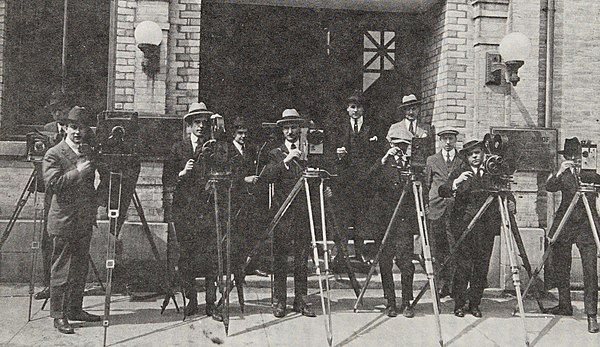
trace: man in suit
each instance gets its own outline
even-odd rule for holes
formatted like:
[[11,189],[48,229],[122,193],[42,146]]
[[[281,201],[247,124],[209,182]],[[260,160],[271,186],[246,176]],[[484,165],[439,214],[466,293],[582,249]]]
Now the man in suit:
[[337,130],[336,142],[337,162],[337,169],[339,176],[333,183],[333,187],[336,194],[335,199],[338,213],[343,230],[341,242],[347,243],[348,237],[346,232],[350,227],[354,227],[354,246],[356,259],[366,264],[364,254],[364,243],[365,231],[370,228],[368,214],[375,192],[370,186],[368,179],[368,173],[371,167],[380,159],[378,154],[383,152],[381,129],[375,118],[371,115],[367,115],[365,111],[365,101],[360,91],[355,91],[347,100],[347,109],[348,116]]
[[[47,229],[47,218],[51,200],[51,194],[44,194],[44,222],[42,230],[41,246],[43,270],[43,279],[45,288],[34,295],[35,300],[42,300],[50,298],[50,277],[52,253],[53,244],[52,239],[49,235]],[[67,99],[62,93],[53,93],[49,102],[45,109],[52,115],[53,121],[44,125],[43,131],[53,137],[54,143],[59,143],[64,137],[64,124],[69,111]],[[45,188],[43,184],[43,180],[42,167],[41,163],[34,163],[38,172],[38,192],[45,192]]]
[[43,175],[48,194],[52,195],[48,217],[48,233],[53,237],[53,247],[50,283],[50,315],[54,320],[54,325],[60,333],[71,334],[75,331],[68,320],[74,320],[92,322],[100,321],[100,316],[87,313],[82,308],[83,296],[89,264],[88,262],[91,237],[97,209],[96,192],[94,187],[95,169],[94,165],[82,150],[85,113],[83,108],[75,107],[69,112],[63,128],[66,135],[63,141],[48,150],[43,159]]
[[[253,189],[258,181],[258,176],[256,173],[256,155],[253,149],[247,142],[248,127],[242,118],[237,117],[232,125],[234,136],[228,150],[229,160],[232,176],[231,205],[232,221],[232,237],[234,248],[235,266],[236,270],[241,270],[241,266],[245,261],[248,253],[257,240],[257,232],[255,202]],[[238,286],[242,282],[245,274],[234,271],[235,282]]]
[[[380,245],[402,192],[406,190],[405,198],[382,253],[379,260],[384,297],[387,301],[386,308],[386,314],[390,317],[396,317],[399,313],[408,318],[414,317],[414,311],[410,304],[413,297],[413,280],[415,268],[412,262],[412,258],[414,251],[414,241],[413,232],[419,230],[416,215],[416,209],[409,177],[402,172],[407,173],[408,167],[407,154],[412,138],[406,137],[404,133],[390,128],[386,137],[390,146],[385,155],[379,159],[371,169],[369,175],[374,189],[378,191],[383,204],[379,209],[382,214],[377,216],[382,220],[376,236],[376,243]],[[401,273],[402,295],[402,303],[400,307],[396,306],[395,288],[392,270],[394,258]]]
[[188,137],[172,146],[170,155],[164,166],[163,183],[165,187],[175,187],[173,195],[173,211],[174,223],[180,250],[179,267],[184,292],[189,301],[184,310],[185,316],[197,314],[199,309],[195,283],[195,279],[200,273],[204,274],[206,291],[205,302],[205,314],[218,321],[222,320],[222,316],[215,304],[216,300],[216,241],[214,227],[214,208],[210,192],[205,189],[208,179],[207,164],[202,152],[204,143],[210,138],[209,130],[210,128],[209,119],[213,113],[208,110],[203,102],[190,104],[188,113],[182,118],[191,131]]
[[[274,317],[281,318],[286,315],[287,285],[287,255],[293,251],[294,263],[294,298],[293,311],[298,312],[307,317],[316,317],[315,313],[306,302],[307,290],[307,260],[310,248],[310,231],[308,227],[308,219],[306,198],[304,193],[300,192],[295,199],[280,222],[278,227],[274,232],[273,248],[274,252],[274,300],[275,304],[273,311]],[[281,119],[277,121],[277,125],[281,127],[285,139],[283,144],[269,152],[269,162],[260,178],[269,183],[275,183],[275,210],[280,207],[302,174],[305,167],[299,160],[301,153],[299,147],[300,125],[304,123],[304,120],[295,109],[285,109]]]
[[[573,316],[573,309],[571,304],[570,285],[570,272],[572,260],[571,252],[573,244],[576,244],[581,255],[584,285],[584,309],[587,316],[589,333],[596,333],[600,331],[597,319],[598,285],[597,260],[596,256],[597,248],[583,201],[579,200],[552,248],[551,259],[552,266],[549,270],[553,273],[559,294],[558,306],[548,309],[551,314]],[[546,190],[550,192],[561,192],[561,202],[548,236],[553,237],[575,194],[579,187],[579,178],[582,182],[600,184],[600,176],[594,172],[580,171],[581,156],[582,150],[579,140],[575,137],[566,139],[563,151],[558,151],[565,159],[556,173],[550,175],[546,183]],[[590,204],[593,217],[597,216],[595,200],[596,193]]]
[[439,152],[428,157],[426,167],[424,184],[428,191],[429,202],[428,203],[428,218],[430,221],[430,237],[432,254],[435,260],[436,270],[441,281],[441,286],[439,290],[440,297],[446,297],[450,292],[451,282],[454,271],[450,266],[446,266],[444,273],[438,273],[438,267],[448,254],[450,249],[454,244],[454,239],[450,229],[450,213],[454,199],[453,197],[445,198],[440,196],[438,190],[440,186],[447,183],[450,173],[459,166],[461,161],[458,157],[456,147],[458,131],[451,129],[443,129],[437,133],[442,147]]
[[401,105],[397,108],[401,119],[396,123],[392,124],[389,128],[395,128],[395,131],[400,131],[404,134],[401,136],[411,138],[415,137],[422,138],[428,136],[428,127],[423,124],[419,123],[419,119],[421,108],[421,103],[414,94],[409,94],[411,95],[403,96]]

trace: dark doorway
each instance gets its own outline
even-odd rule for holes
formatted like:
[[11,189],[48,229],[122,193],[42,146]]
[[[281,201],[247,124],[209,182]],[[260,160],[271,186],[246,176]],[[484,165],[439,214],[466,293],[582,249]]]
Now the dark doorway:
[[395,32],[395,59],[393,68],[385,73],[365,91],[372,110],[386,122],[391,119],[389,104],[399,98],[404,91],[418,93],[420,88],[419,73],[424,52],[421,42],[429,34],[419,15],[410,14],[288,7],[229,4],[208,2],[202,9],[200,100],[207,102],[208,107],[227,117],[244,116],[257,126],[260,122],[277,120],[285,108],[295,108],[322,126],[330,126],[346,115],[345,99],[354,90],[363,88],[364,56],[364,35],[368,30]]
[[[6,135],[15,135],[26,131],[28,125],[36,125],[43,124],[51,120],[51,116],[44,109],[52,92],[61,90],[62,80],[62,51],[64,0],[7,0],[4,82],[4,89],[2,99],[2,133]],[[103,110],[106,103],[109,12],[109,2],[92,0],[68,0],[68,25],[67,30],[65,91],[73,105],[86,106],[94,115]]]

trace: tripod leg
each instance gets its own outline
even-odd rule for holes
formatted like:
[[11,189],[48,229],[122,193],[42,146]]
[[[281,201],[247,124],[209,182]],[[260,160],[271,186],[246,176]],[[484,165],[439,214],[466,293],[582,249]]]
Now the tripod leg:
[[225,305],[223,318],[223,322],[225,326],[226,335],[228,335],[229,323],[229,307],[230,303],[229,299],[230,285],[232,288],[231,273],[231,183],[227,189],[227,208],[226,212],[227,216],[226,233],[226,279],[225,288],[227,288],[225,295]]
[[100,275],[96,266],[93,261],[90,254],[88,254],[88,260],[91,268],[98,283],[103,291],[105,291],[106,290],[104,285],[100,278]]
[[516,256],[514,241],[511,235],[511,228],[509,215],[507,197],[498,195],[498,200],[502,223],[501,234],[504,239],[506,246],[510,264],[513,282],[517,298],[517,302],[519,307],[520,317],[523,325],[525,341],[525,345],[529,346],[529,341],[527,333],[527,329],[525,319],[525,315],[521,291],[519,271]]
[[36,170],[34,169],[17,203],[9,221],[7,224],[6,228],[0,238],[0,250],[8,238],[21,211],[26,203],[28,199],[31,194],[30,190],[35,179],[36,175]]
[[435,318],[439,344],[443,347],[443,340],[442,333],[439,310],[436,287],[435,283],[433,266],[429,240],[429,236],[427,228],[427,220],[425,214],[425,203],[423,197],[423,192],[421,183],[415,180],[412,185],[417,217],[421,239],[425,267],[428,280],[431,290],[433,299],[432,301]]
[[525,287],[522,296],[525,297],[529,291],[533,286],[544,266],[551,252],[553,247],[565,226],[573,211],[582,193],[576,192],[572,199],[570,204],[567,209],[558,226],[551,240],[549,241],[548,246],[544,253],[540,262],[530,277],[529,281]]
[[275,228],[278,224],[281,219],[287,211],[289,207],[299,192],[302,187],[303,180],[302,176],[296,183],[292,190],[286,198],[267,228],[267,231],[265,237],[257,242],[248,255],[242,270],[245,274],[245,269],[248,265],[253,257],[259,250],[263,242],[263,240],[272,237]]
[[109,320],[112,289],[112,275],[115,264],[116,241],[118,237],[118,220],[120,208],[122,181],[122,173],[110,172],[109,181],[108,214],[110,226],[110,230],[114,232],[114,236],[109,231],[108,236],[107,258],[106,263],[107,275],[105,296],[104,319],[103,318],[104,335],[103,346],[106,346],[107,332],[110,322]]
[[329,346],[332,346],[333,336],[332,318],[331,307],[330,287],[329,278],[330,271],[329,268],[329,254],[327,241],[326,224],[326,215],[324,193],[324,179],[321,179],[320,186],[320,200],[321,214],[322,236],[324,251],[325,281],[326,285],[327,297],[327,307],[328,331],[329,332],[327,337]]
[[[532,278],[532,269],[525,249],[524,244],[519,231],[514,214],[508,210],[507,212],[511,228],[512,235],[516,244],[518,251],[523,263],[523,266],[528,274],[529,278]],[[539,295],[539,291],[534,289],[534,296],[541,312],[543,312],[545,309]],[[513,313],[516,313],[516,309]]]
[[334,239],[339,250],[339,255],[343,257],[346,266],[348,271],[347,273],[351,284],[357,298],[360,294],[361,288],[352,269],[350,261],[348,257],[348,253],[346,241],[340,234],[340,229],[338,221],[334,210],[328,206],[326,206],[326,210],[331,218],[333,226]]
[[353,311],[356,312],[359,304],[361,303],[371,278],[378,263],[381,255],[385,247],[390,234],[394,225],[396,219],[405,197],[406,193],[406,189],[403,190],[396,206],[380,245],[379,249],[370,268],[369,272],[366,277],[365,284],[362,286],[361,291],[353,307]]
[[[488,209],[494,198],[492,195],[490,195],[473,218],[469,224],[466,229],[461,235],[459,239],[457,240],[447,256],[443,260],[439,267],[438,272],[441,272],[454,256],[457,251],[462,243],[471,232],[475,224],[480,218],[483,213]],[[411,305],[413,309],[429,287],[429,282],[426,282],[423,286],[418,294],[413,301]]]
[[[34,179],[34,218],[32,238],[31,247],[31,265],[30,272],[29,295],[29,302],[28,317],[28,321],[31,321],[32,302],[33,298],[35,281],[36,273],[37,254],[40,247],[40,243],[38,240],[38,212],[39,207],[38,202],[38,181],[37,176]],[[37,168],[34,169],[34,175],[37,170]]]
[[592,231],[593,236],[596,244],[597,250],[597,256],[600,257],[600,239],[598,233],[597,227],[595,221],[589,202],[585,193],[582,193],[582,199],[584,203],[587,215]]
[[330,328],[329,324],[329,320],[327,318],[327,313],[324,294],[323,290],[322,277],[317,247],[315,227],[312,210],[312,205],[310,195],[310,190],[308,180],[305,178],[303,178],[304,182],[309,221],[311,237],[311,241],[313,254],[313,260],[315,264],[316,268],[316,272],[318,276],[320,296],[321,301],[322,311],[326,321],[326,332],[329,345],[330,347],[332,341]]

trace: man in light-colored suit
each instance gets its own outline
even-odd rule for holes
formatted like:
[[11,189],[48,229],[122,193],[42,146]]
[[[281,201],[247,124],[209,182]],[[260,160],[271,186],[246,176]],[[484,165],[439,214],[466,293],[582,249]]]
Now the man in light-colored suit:
[[[439,187],[446,183],[451,172],[458,167],[460,160],[457,155],[456,146],[458,131],[451,129],[442,129],[438,134],[441,145],[441,150],[435,154],[428,157],[427,160],[425,182],[423,182],[429,191],[428,195],[429,199],[429,211],[428,218],[431,222],[430,227],[430,237],[433,255],[436,262],[436,271],[438,271],[440,263],[445,259],[454,243],[454,239],[451,232],[449,224],[449,215],[454,199],[453,197],[447,198],[441,197],[438,192]],[[437,274],[442,281],[440,289],[440,297],[444,297],[450,294],[451,282],[453,274],[453,267],[449,264],[443,272]]]
[[419,101],[413,93],[402,98],[402,103],[397,109],[400,114],[400,120],[390,126],[390,131],[401,134],[405,138],[411,138],[416,137],[421,138],[428,137],[429,127],[419,122],[419,118],[421,110],[421,101]]
[[47,191],[52,197],[48,214],[48,233],[53,237],[53,247],[50,283],[50,315],[54,320],[54,325],[60,333],[70,334],[75,333],[68,320],[93,322],[100,321],[100,316],[87,313],[82,308],[83,296],[89,264],[88,260],[90,243],[97,210],[96,199],[96,191],[94,187],[95,166],[83,151],[82,145],[85,131],[85,109],[76,106],[69,113],[63,127],[66,136],[60,143],[48,150],[43,160],[43,176]]

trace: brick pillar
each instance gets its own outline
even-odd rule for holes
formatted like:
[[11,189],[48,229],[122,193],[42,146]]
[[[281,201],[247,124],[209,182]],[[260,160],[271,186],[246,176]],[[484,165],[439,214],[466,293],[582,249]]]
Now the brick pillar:
[[[4,47],[5,39],[6,5],[6,0],[0,0],[0,47]],[[0,125],[2,122],[2,103],[1,101],[3,97],[3,92],[4,80],[3,76],[4,70],[4,50],[1,50],[0,53]]]

